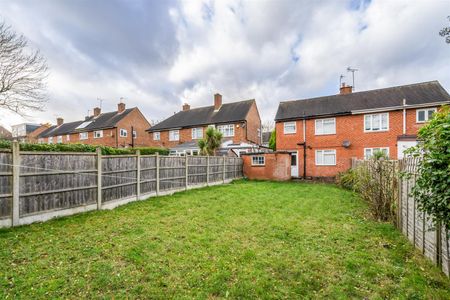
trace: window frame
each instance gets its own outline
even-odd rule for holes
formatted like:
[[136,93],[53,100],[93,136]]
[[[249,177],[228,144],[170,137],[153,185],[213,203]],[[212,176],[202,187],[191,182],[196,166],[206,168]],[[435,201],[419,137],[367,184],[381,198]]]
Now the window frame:
[[[252,166],[256,166],[258,167],[265,166],[265,156],[263,155],[256,155],[252,156]],[[256,162],[255,160],[256,158]]]
[[[364,115],[363,124],[364,131],[365,133],[378,132],[384,132],[389,131],[389,112],[381,112],[383,113],[366,114]],[[378,130],[374,130],[373,127],[373,122],[374,116],[378,116],[377,115],[379,116],[379,128]],[[386,127],[384,130],[382,127],[382,115],[386,115]],[[371,118],[370,123],[370,128],[372,129],[367,129],[366,126],[366,118],[369,117]]]
[[[433,111],[433,113],[435,113],[437,112],[437,108],[435,107],[431,108],[416,109],[416,123],[425,123],[429,121],[430,120],[429,117],[428,113],[429,111]],[[420,121],[419,118],[419,112],[423,112],[421,111],[425,112],[425,119],[424,121]]]
[[[161,135],[162,134],[158,131],[154,131],[156,132],[153,132],[153,140],[156,141],[160,141]],[[156,137],[157,135],[157,139]]]
[[59,143],[63,143],[63,138],[60,134],[59,136],[57,136],[56,141],[57,145]]
[[[318,166],[336,166],[337,164],[337,153],[336,149],[318,149],[320,150],[315,150],[315,165]],[[332,164],[328,164],[324,163],[324,156],[325,152],[332,152],[334,156],[334,163]],[[318,159],[319,157],[319,153],[323,154],[322,155],[322,163],[319,163]]]
[[[370,147],[364,148],[363,156],[365,160],[369,159],[373,156],[374,150],[381,150],[386,149],[387,151],[387,156],[389,159],[390,151],[390,150],[388,146],[384,147]],[[368,157],[366,156],[366,152],[367,150],[371,150],[371,154],[370,157]]]
[[[235,125],[233,124],[222,124],[224,125],[219,125],[217,126],[217,130],[222,133],[223,137],[234,137],[235,135]],[[227,135],[227,131],[232,131],[232,134],[228,133]]]
[[[191,129],[191,138],[194,140],[203,139],[203,128],[201,127],[195,127]],[[199,131],[201,133],[200,135],[202,136],[198,137],[198,135],[196,135]],[[195,131],[195,134],[194,133]]]
[[[179,141],[180,137],[179,134],[179,130],[170,130],[169,133],[169,141]],[[172,132],[177,132],[177,138],[175,139],[172,138]]]
[[[103,130],[97,130],[96,131],[95,130],[93,134],[94,138],[94,139],[103,138]],[[99,133],[100,133],[98,137],[97,134]]]
[[48,144],[53,144],[53,137],[48,137]]
[[[88,132],[80,132],[79,135],[79,140],[86,140],[90,137],[89,136]],[[85,138],[84,136],[85,134]]]
[[126,137],[124,138],[128,137],[128,130],[126,129],[120,128],[119,132],[119,136],[122,137]]
[[[336,133],[336,118],[326,118],[324,119],[316,119],[315,122],[315,135],[335,135]],[[322,133],[318,132],[318,126],[317,128],[318,123],[322,122],[322,131],[323,131],[323,123],[326,121],[331,121],[329,120],[333,120],[334,127],[333,128],[333,132],[323,132]]]
[[[297,130],[296,132],[296,121],[290,121],[288,122],[283,122],[283,134],[287,135],[290,134],[296,134]],[[286,128],[288,124],[293,124],[293,130],[292,132],[288,132],[287,133]]]

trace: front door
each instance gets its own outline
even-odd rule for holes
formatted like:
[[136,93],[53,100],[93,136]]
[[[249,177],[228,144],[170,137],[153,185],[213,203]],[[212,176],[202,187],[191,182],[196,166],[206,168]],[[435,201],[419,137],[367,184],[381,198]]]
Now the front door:
[[398,154],[397,158],[400,159],[401,159],[405,156],[403,152],[409,148],[413,147],[417,145],[417,141],[399,141],[397,142],[398,150]]
[[291,176],[293,177],[297,177],[299,176],[298,169],[298,153],[296,152],[292,152],[291,155]]

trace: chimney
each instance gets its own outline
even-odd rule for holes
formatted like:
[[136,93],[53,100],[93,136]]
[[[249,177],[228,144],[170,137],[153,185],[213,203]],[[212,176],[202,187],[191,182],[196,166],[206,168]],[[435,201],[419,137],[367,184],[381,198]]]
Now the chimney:
[[190,110],[190,105],[188,103],[184,103],[182,107],[182,110],[185,111],[186,111]]
[[214,96],[214,109],[215,111],[219,110],[222,105],[222,95],[218,93],[217,92]]
[[120,102],[118,105],[118,113],[123,113],[121,112],[125,111],[125,103]]
[[353,86],[349,86],[344,83],[342,83],[342,86],[340,88],[340,94],[343,95],[352,93]]
[[98,117],[101,113],[101,109],[99,107],[95,107],[93,111],[94,111],[94,117]]
[[59,126],[63,124],[64,122],[63,118],[59,117],[57,119],[57,126]]

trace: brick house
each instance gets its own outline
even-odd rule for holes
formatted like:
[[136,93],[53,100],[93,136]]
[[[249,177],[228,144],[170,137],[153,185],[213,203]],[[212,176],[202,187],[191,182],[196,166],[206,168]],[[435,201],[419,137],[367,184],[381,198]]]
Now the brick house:
[[340,89],[340,94],[310,99],[280,102],[276,116],[276,140],[277,150],[290,151],[292,156],[292,177],[331,177],[349,168],[353,157],[361,159],[370,157],[375,151],[383,151],[392,159],[402,158],[404,150],[416,144],[418,130],[440,106],[450,103],[450,96],[444,88],[436,81],[352,93],[352,87],[343,85]]
[[137,107],[126,109],[125,103],[119,103],[117,111],[102,113],[99,107],[94,108],[92,116],[88,116],[83,120],[68,123],[64,123],[63,118],[57,118],[57,124],[52,126],[38,135],[38,143],[79,143],[95,145],[100,145],[120,148],[144,146],[148,146],[148,135],[146,130],[151,125]]
[[12,130],[11,132],[12,134],[12,138],[20,142],[30,142],[29,135],[41,126],[40,124],[30,123],[22,123],[20,124],[13,125],[11,126]]
[[181,111],[168,118],[148,129],[150,136],[150,145],[155,146],[170,148],[172,155],[194,155],[199,153],[198,142],[204,135],[207,128],[211,125],[223,133],[223,140],[219,155],[228,155],[239,156],[241,152],[249,152],[259,148],[261,141],[261,121],[255,100],[249,100],[223,104],[221,94],[214,94],[214,105],[210,106],[192,109],[188,104],[184,104]]

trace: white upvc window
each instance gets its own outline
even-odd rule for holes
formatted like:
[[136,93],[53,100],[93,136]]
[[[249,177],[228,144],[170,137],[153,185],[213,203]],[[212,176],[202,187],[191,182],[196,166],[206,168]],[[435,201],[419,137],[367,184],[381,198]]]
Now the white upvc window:
[[169,141],[178,141],[179,139],[179,130],[173,130],[169,131]]
[[192,128],[192,139],[202,139],[203,137],[203,128],[201,127],[197,127],[199,128]]
[[295,134],[296,132],[296,122],[284,122],[284,134]]
[[153,132],[153,140],[158,141],[160,140],[160,132]]
[[389,127],[389,114],[387,113],[381,113],[377,114],[373,114],[365,115],[364,118],[364,132],[369,132],[388,131]]
[[261,130],[259,127],[257,130],[257,135],[259,139],[261,136]]
[[97,130],[99,131],[94,131],[94,138],[102,138],[103,136],[103,130]]
[[224,137],[230,137],[234,136],[234,124],[228,124],[226,125],[221,125],[217,126],[218,131],[222,133]]
[[66,141],[70,141],[70,134],[67,134],[66,137]]
[[133,138],[137,138],[137,131],[135,130],[133,130],[132,133]]
[[257,156],[252,156],[252,166],[264,166],[265,164],[265,157],[263,155],[259,155]]
[[63,142],[62,137],[63,136],[57,136],[57,143],[62,143]]
[[315,161],[316,165],[321,166],[332,166],[336,165],[336,150],[316,150],[315,153]]
[[416,122],[419,123],[423,123],[428,121],[432,118],[433,114],[437,111],[437,108],[427,108],[425,109],[417,109],[416,112]]
[[336,119],[334,118],[330,118],[326,119],[321,119],[315,120],[315,135],[321,135],[336,134]]
[[48,144],[53,144],[53,137],[49,137],[48,140]]
[[120,129],[120,137],[127,137],[128,135],[128,133],[126,129]]
[[211,128],[216,129],[216,128],[215,124],[211,124],[207,126],[209,127],[207,128]]
[[364,148],[364,158],[367,159],[371,158],[374,154],[375,153],[379,151],[383,152],[388,158],[389,156],[389,147],[378,147],[374,148]]
[[80,140],[84,140],[88,139],[88,132],[80,132],[79,137]]

